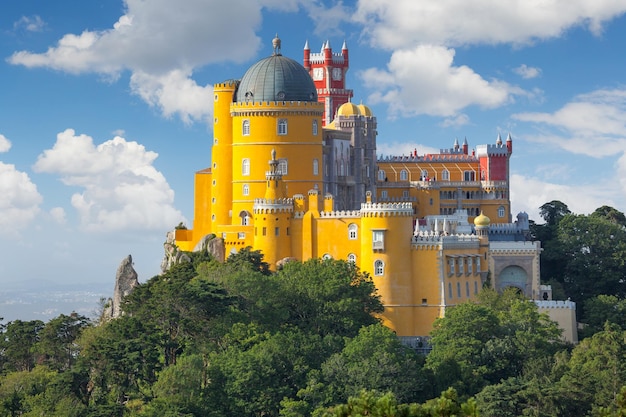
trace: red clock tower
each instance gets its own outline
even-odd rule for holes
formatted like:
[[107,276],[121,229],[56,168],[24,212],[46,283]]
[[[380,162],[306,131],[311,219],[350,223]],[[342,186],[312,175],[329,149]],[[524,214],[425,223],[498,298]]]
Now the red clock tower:
[[318,95],[318,101],[324,104],[324,115],[322,121],[324,126],[330,123],[333,119],[338,108],[343,104],[349,102],[353,95],[353,91],[345,88],[345,82],[346,74],[349,68],[348,50],[344,40],[341,53],[333,53],[330,42],[326,41],[323,45],[320,53],[311,53],[307,40],[304,49],[304,59],[303,66],[308,71],[312,78],[316,87]]

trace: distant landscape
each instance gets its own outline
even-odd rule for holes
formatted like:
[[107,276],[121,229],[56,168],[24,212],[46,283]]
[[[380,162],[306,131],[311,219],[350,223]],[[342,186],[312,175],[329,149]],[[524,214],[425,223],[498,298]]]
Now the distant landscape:
[[0,317],[4,318],[4,323],[17,319],[25,321],[32,320],[41,320],[45,322],[62,314],[68,314],[75,312],[90,318],[94,318],[99,314],[101,297],[110,298],[113,293],[114,282],[106,283],[89,283],[69,285],[42,280],[34,282],[10,282],[2,285],[0,289]]

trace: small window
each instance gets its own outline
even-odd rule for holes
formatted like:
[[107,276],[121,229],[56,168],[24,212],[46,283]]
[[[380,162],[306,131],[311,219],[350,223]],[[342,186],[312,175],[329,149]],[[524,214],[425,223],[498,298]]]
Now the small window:
[[473,267],[474,259],[470,257],[469,259],[468,257],[468,261],[467,265],[468,269],[467,273],[469,274],[472,274],[473,272]]
[[287,119],[279,119],[278,122],[278,135],[287,135]]
[[373,249],[376,250],[384,250],[384,231],[382,230],[374,230],[373,233],[373,239],[372,237],[373,245]]
[[250,175],[250,159],[246,158],[245,157],[242,161],[242,175],[246,176]]
[[381,193],[381,199],[387,199],[388,197],[388,191],[386,190],[382,190]]
[[323,260],[328,260],[332,259],[331,255],[327,253],[325,253],[322,257]]
[[264,227],[262,229],[262,235],[265,236],[267,235],[267,229],[268,228]]
[[356,264],[356,260],[357,258],[355,254],[351,253],[350,253],[347,258],[348,262],[355,264]]
[[404,190],[403,193],[403,198],[405,198],[405,199],[409,197],[409,192],[408,190]]
[[279,236],[279,227],[275,227],[275,236]]
[[238,235],[238,239],[245,239],[245,233],[243,232],[239,232]]
[[242,188],[242,192],[243,196],[249,196],[249,185],[247,184],[243,184]]
[[422,298],[422,304],[424,305],[428,304],[428,302],[426,298]]
[[460,282],[457,282],[457,297],[460,298],[461,298],[462,294],[461,296],[461,286]]
[[318,159],[313,159],[313,175],[319,175],[319,163]]
[[290,232],[289,227],[286,227],[286,235],[289,236],[290,234]]
[[469,282],[466,282],[466,297],[470,298],[470,289]]
[[279,159],[278,170],[280,173],[280,174],[284,176],[288,174],[288,160],[286,159]]
[[452,283],[448,283],[448,294],[449,298],[452,298],[453,296],[452,287]]
[[317,136],[318,134],[318,122],[317,120],[313,120],[312,125],[312,134],[313,136]]
[[421,173],[421,181],[428,181],[429,179],[429,177],[428,170],[422,170]]
[[218,101],[218,94],[214,94],[214,101]]
[[475,295],[478,294],[478,282],[476,281],[474,281],[474,293]]
[[459,258],[459,274],[463,274],[464,272],[464,265],[465,263],[464,258]]
[[441,177],[443,181],[449,181],[450,179],[450,174],[448,170],[446,169],[445,168],[442,172],[442,173]]
[[464,181],[475,181],[475,172],[473,171],[464,171]]
[[407,171],[403,169],[400,173],[400,180],[403,181],[407,181],[408,179],[408,173]]
[[454,258],[450,258],[449,261],[449,270],[451,275],[455,274],[455,260]]
[[376,260],[374,264],[374,275],[377,276],[383,276],[384,274],[384,262],[381,260]]
[[386,175],[384,170],[379,170],[378,173],[378,180],[381,181],[385,181]]
[[216,217],[214,213],[211,217],[212,221],[216,221],[215,220]]
[[349,239],[352,240],[356,240],[358,236],[358,226],[355,224],[350,224],[348,227],[348,231]]
[[481,268],[480,261],[481,263],[480,258],[480,257],[477,257],[476,260],[476,273],[480,273]]
[[498,217],[502,218],[505,217],[505,210],[504,206],[500,206],[498,209]]
[[242,124],[242,135],[245,136],[249,136],[250,134],[250,121],[248,120],[244,120]]

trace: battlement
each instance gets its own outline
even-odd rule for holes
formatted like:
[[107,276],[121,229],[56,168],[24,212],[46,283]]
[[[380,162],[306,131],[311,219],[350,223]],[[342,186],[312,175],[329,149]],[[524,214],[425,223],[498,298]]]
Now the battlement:
[[253,210],[255,214],[272,213],[289,212],[293,212],[294,209],[293,204],[293,200],[289,198],[270,199],[260,198],[255,198],[254,203]]
[[411,202],[399,202],[395,203],[361,203],[361,211],[362,217],[403,216],[412,216],[413,212],[413,208]]
[[450,161],[455,162],[476,162],[478,161],[476,157],[472,155],[467,155],[461,152],[457,153],[427,154],[421,156],[417,155],[405,155],[397,156],[389,155],[385,156],[381,155],[377,156],[377,161],[380,162],[442,162]]
[[235,102],[231,103],[231,110],[235,111],[256,110],[262,109],[268,111],[270,110],[281,109],[303,108],[309,110],[316,111],[322,109],[323,111],[323,103],[306,101],[256,101],[254,99],[244,102]]
[[[310,56],[310,62],[314,64],[323,64],[326,62],[325,59],[325,55],[324,51],[319,53],[311,53]],[[344,57],[342,53],[343,52],[333,52],[332,55],[332,63],[335,64],[343,64],[345,61]]]
[[509,154],[509,149],[503,144],[488,144],[484,145],[476,145],[476,154],[478,157],[497,156],[505,156]]
[[567,309],[576,310],[576,303],[570,300],[550,300],[546,301],[542,300],[533,300],[537,307],[541,309]]
[[411,238],[411,245],[418,247],[421,246],[430,246],[435,245],[442,246],[448,249],[453,248],[468,248],[466,247],[479,248],[479,236],[468,234],[447,235],[434,232],[419,232]]
[[232,80],[227,80],[221,83],[215,83],[214,85],[214,89],[236,89],[240,82],[240,80],[230,79]]
[[350,211],[324,211],[320,212],[320,218],[360,218],[361,216],[361,212],[357,210],[354,210]]

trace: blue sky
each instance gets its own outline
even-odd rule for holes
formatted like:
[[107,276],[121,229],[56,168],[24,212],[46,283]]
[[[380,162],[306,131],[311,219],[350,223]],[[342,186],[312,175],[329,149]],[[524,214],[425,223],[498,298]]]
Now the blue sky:
[[117,265],[131,253],[142,282],[159,273],[166,232],[181,221],[192,224],[193,173],[210,165],[212,84],[232,78],[240,78],[251,64],[271,53],[271,40],[278,32],[283,54],[301,62],[303,45],[308,40],[314,53],[327,39],[337,52],[345,39],[351,53],[347,85],[354,90],[354,100],[369,105],[378,119],[378,154],[407,153],[415,147],[420,153],[451,146],[455,138],[467,138],[471,148],[511,133],[515,149],[510,163],[513,212],[524,211],[538,221],[538,206],[555,198],[565,202],[575,213],[587,213],[604,204],[626,211],[626,0],[511,1],[485,0],[371,0],[349,1],[281,0],[54,0],[4,0],[0,5],[0,222],[0,285],[19,283],[37,288],[41,283],[110,285],[112,291]]

